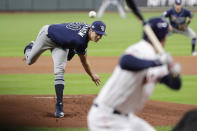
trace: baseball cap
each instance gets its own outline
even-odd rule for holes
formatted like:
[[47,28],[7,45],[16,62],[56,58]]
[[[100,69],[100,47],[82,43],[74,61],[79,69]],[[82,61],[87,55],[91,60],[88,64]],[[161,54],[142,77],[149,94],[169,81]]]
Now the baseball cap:
[[177,5],[181,5],[182,1],[183,0],[175,0],[175,4]]
[[[168,32],[168,28],[169,24],[168,23],[164,18],[159,17],[156,17],[149,19],[147,23],[148,24],[150,25],[152,29],[159,41],[160,41],[164,38],[165,38]],[[144,31],[143,38],[147,40],[148,38],[148,37],[145,33]]]
[[106,25],[101,21],[94,21],[91,26],[90,28],[98,34],[101,35],[105,35],[106,37],[105,29],[106,31]]

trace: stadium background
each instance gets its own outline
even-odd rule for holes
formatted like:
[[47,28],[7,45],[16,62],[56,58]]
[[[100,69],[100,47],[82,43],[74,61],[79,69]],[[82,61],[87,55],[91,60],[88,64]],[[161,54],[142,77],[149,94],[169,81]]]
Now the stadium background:
[[[58,0],[0,0],[0,11],[68,11],[68,10],[72,11],[93,10],[98,10],[98,9],[102,2],[102,0]],[[168,7],[173,5],[174,0],[136,0],[136,4],[140,7],[143,7],[147,9],[153,9],[150,7],[154,7],[157,8],[161,10],[161,7]],[[183,5],[191,9],[196,9],[197,4],[197,0],[181,0],[183,1]],[[112,5],[106,10],[110,10],[113,11],[117,9]],[[125,3],[126,2],[122,1],[122,4],[125,5]]]

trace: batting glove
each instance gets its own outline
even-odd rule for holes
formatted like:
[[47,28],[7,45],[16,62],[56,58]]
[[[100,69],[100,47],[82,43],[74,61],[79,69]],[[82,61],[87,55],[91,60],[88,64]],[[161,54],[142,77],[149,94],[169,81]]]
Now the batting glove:
[[162,53],[161,55],[160,53],[158,60],[161,65],[167,64],[168,66],[173,60],[170,54],[171,53]]
[[171,73],[173,77],[176,77],[180,75],[181,73],[181,68],[180,64],[176,62],[173,62],[170,64],[169,71]]

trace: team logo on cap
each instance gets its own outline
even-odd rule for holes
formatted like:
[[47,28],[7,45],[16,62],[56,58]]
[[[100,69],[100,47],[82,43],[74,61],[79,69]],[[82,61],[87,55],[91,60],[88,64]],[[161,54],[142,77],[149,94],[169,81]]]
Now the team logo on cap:
[[101,30],[104,31],[105,29],[105,27],[103,26],[101,26]]
[[160,28],[165,28],[169,25],[165,22],[161,22],[157,24],[157,27]]

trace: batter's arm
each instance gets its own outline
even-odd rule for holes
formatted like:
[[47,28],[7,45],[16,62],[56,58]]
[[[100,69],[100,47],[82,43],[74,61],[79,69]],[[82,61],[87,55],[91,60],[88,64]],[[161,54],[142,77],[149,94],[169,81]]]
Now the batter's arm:
[[160,66],[161,64],[160,62],[152,60],[146,60],[140,59],[134,56],[129,54],[127,54],[123,55],[120,59],[120,63],[119,63],[121,68],[126,70],[133,71],[138,71],[146,69],[151,67]]
[[160,80],[160,83],[162,83],[166,85],[170,88],[175,90],[179,90],[180,89],[182,84],[181,77],[179,76],[175,77],[174,78],[172,74],[169,74],[165,76]]
[[159,59],[151,60],[141,59],[129,54],[125,54],[120,58],[120,62],[119,63],[121,68],[126,70],[133,71],[139,71],[152,67],[161,66],[161,65],[169,63],[171,60],[171,56],[166,53],[165,53],[158,58]]
[[88,75],[89,75],[94,83],[98,86],[100,83],[100,77],[96,74],[95,74],[92,72],[90,64],[87,58],[87,57],[86,53],[85,55],[78,54],[79,57],[83,67]]

